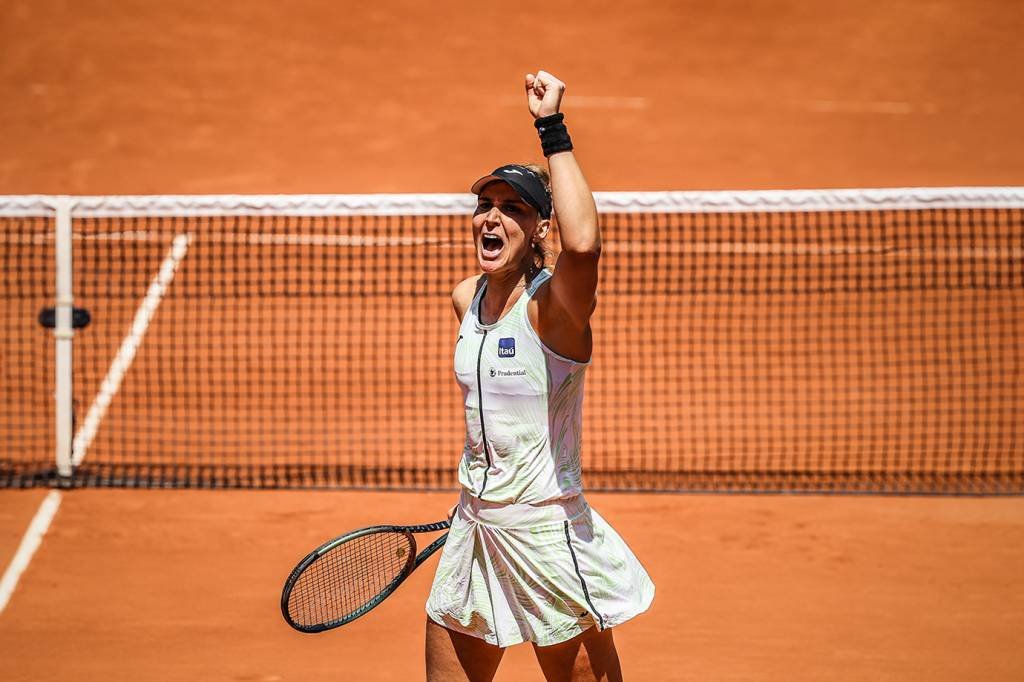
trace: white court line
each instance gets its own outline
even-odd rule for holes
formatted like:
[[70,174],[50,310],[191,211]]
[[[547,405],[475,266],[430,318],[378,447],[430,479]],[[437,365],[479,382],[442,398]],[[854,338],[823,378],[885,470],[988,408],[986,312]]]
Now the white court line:
[[140,346],[149,324],[166,290],[170,285],[180,262],[184,257],[191,241],[191,235],[183,233],[175,236],[170,250],[150,285],[133,321],[130,332],[124,339],[92,404],[82,425],[74,437],[72,463],[77,466],[83,461],[87,450],[95,436],[104,415],[118,389]]
[[6,608],[21,576],[27,568],[34,554],[38,549],[61,503],[62,498],[60,492],[51,490],[44,499],[32,520],[10,564],[0,579],[0,614]]
[[919,113],[934,114],[939,110],[936,104],[928,102],[923,103],[904,101],[857,101],[835,100],[797,100],[798,104],[806,106],[809,110],[820,113],[851,113],[858,114],[862,113],[877,114],[902,115]]

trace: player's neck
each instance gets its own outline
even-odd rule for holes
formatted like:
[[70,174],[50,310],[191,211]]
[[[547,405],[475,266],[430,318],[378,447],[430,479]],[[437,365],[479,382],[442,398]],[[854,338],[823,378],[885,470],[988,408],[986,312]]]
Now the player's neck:
[[482,306],[483,317],[489,320],[496,321],[505,315],[522,294],[534,274],[532,270],[526,273],[513,271],[506,273],[491,273],[487,274],[486,290],[483,297]]

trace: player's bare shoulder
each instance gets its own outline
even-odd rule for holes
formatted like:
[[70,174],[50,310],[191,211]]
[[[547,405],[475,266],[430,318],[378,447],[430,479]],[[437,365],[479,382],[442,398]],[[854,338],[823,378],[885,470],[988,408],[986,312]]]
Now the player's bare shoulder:
[[460,282],[454,289],[452,293],[452,302],[457,318],[461,322],[470,306],[479,288],[483,284],[482,275],[474,275]]

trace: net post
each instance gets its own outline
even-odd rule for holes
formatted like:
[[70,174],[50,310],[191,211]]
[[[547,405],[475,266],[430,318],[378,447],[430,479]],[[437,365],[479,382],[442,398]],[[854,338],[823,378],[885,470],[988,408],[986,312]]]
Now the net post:
[[70,197],[56,197],[51,206],[56,210],[55,231],[56,284],[54,337],[55,341],[55,372],[56,464],[58,476],[69,480],[73,473],[72,460],[73,425],[72,363],[73,311],[72,249],[73,245],[71,216],[74,200]]

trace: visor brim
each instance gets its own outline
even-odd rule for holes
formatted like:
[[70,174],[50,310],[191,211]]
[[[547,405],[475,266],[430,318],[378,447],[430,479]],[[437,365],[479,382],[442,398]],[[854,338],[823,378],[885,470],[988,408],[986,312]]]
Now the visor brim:
[[[504,178],[492,174],[482,177],[473,184],[471,188],[471,192],[478,196],[485,186],[495,181],[506,182],[508,181]],[[518,193],[519,189],[520,188],[516,188]],[[513,183],[507,183],[511,185]]]

